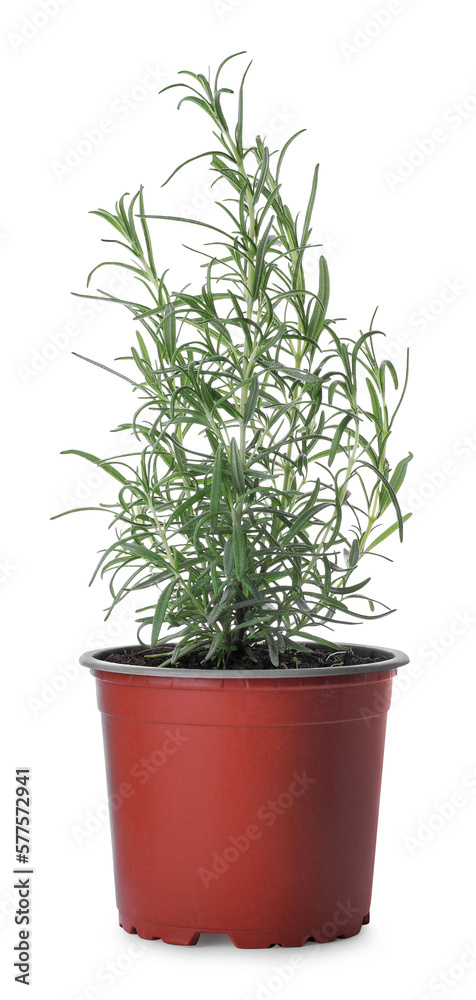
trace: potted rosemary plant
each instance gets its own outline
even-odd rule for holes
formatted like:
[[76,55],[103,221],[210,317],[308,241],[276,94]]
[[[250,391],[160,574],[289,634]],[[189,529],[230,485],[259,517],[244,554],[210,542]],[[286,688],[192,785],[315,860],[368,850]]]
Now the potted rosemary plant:
[[[109,791],[123,798],[112,819],[117,897],[121,926],[144,937],[192,945],[202,932],[227,932],[239,947],[300,944],[354,935],[368,921],[387,709],[396,668],[408,660],[400,651],[335,642],[333,627],[390,613],[367,592],[369,559],[394,531],[402,537],[404,519],[397,500],[411,454],[392,464],[388,443],[407,383],[408,366],[401,379],[389,359],[379,363],[374,326],[353,336],[328,316],[329,278],[325,258],[320,258],[318,287],[306,287],[305,255],[314,244],[311,227],[318,177],[316,166],[305,213],[298,219],[284,200],[281,184],[282,163],[294,136],[276,153],[260,137],[249,147],[243,141],[243,93],[247,69],[239,87],[233,128],[223,108],[233,91],[221,83],[232,55],[219,66],[215,78],[188,72],[171,86],[183,88],[180,104],[193,102],[211,123],[214,147],[188,159],[208,158],[212,174],[228,189],[218,202],[222,225],[149,213],[142,192],[120,198],[114,211],[98,210],[125,256],[113,263],[137,278],[137,296],[127,300],[99,291],[97,298],[122,305],[132,316],[135,338],[126,367],[114,373],[131,383],[136,413],[121,428],[133,435],[130,453],[102,459],[84,451],[72,452],[98,465],[116,481],[117,500],[98,506],[111,517],[112,538],[95,571],[110,577],[111,609],[127,595],[144,595],[139,613],[139,646],[88,652],[80,659],[95,675],[103,718]],[[153,231],[185,220],[205,233],[202,287],[175,291],[166,284],[166,262],[153,253]]]

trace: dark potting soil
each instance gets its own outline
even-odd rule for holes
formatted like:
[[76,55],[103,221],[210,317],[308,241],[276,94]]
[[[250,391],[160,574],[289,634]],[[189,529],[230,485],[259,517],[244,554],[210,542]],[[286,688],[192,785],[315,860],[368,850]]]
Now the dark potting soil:
[[[329,649],[321,650],[310,649],[303,652],[290,649],[279,655],[279,669],[295,669],[336,666],[348,666],[372,664],[379,661],[380,657],[360,656],[354,653],[352,648],[333,650]],[[109,662],[133,666],[159,666],[169,657],[173,647],[164,645],[150,649],[142,647],[111,653],[103,659]],[[256,660],[246,656],[237,656],[228,663],[227,670],[259,670],[276,669],[270,661],[267,646],[256,646],[253,650]],[[176,667],[182,669],[213,669],[213,661],[203,662],[204,653],[200,654],[194,653],[177,661]]]

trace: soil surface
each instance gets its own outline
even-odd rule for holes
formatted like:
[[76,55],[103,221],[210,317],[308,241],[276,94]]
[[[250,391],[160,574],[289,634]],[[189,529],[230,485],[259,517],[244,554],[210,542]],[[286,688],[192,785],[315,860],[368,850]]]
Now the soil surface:
[[[293,669],[291,670],[314,667],[347,666],[372,664],[379,661],[379,657],[363,656],[356,655],[351,648],[334,650],[329,649],[321,650],[310,649],[303,652],[290,650],[280,653],[279,669]],[[160,667],[161,663],[169,657],[173,647],[164,645],[153,649],[138,647],[131,650],[112,653],[103,658],[108,662],[134,666],[155,666]],[[237,657],[229,662],[226,670],[259,670],[276,669],[270,661],[267,646],[256,646],[253,650],[256,660],[246,656]],[[202,662],[204,654],[195,653],[181,659],[174,665],[181,669],[213,669],[213,661]]]

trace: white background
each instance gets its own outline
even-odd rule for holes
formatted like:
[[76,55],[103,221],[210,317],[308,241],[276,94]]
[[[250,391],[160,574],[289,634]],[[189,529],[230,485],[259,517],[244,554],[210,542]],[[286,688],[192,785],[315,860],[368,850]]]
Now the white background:
[[[4,407],[1,569],[3,693],[2,808],[2,870],[0,884],[0,940],[4,996],[14,997],[12,902],[14,767],[33,766],[33,998],[197,997],[266,1000],[270,976],[273,997],[381,998],[472,997],[476,987],[476,961],[466,949],[476,945],[474,897],[475,769],[474,723],[476,608],[474,591],[475,383],[474,195],[476,108],[473,0],[381,0],[292,0],[181,0],[173,4],[146,0],[52,0],[45,25],[39,0],[3,0],[1,36],[3,119],[1,242],[3,352],[1,401]],[[249,134],[264,131],[277,146],[304,125],[309,129],[289,155],[285,194],[296,210],[306,201],[314,160],[321,163],[315,234],[325,246],[331,273],[331,315],[347,316],[353,329],[366,328],[376,304],[390,354],[400,365],[406,342],[412,347],[411,382],[394,443],[398,457],[410,448],[416,455],[401,493],[404,508],[414,510],[403,546],[388,544],[395,565],[376,561],[374,593],[398,609],[392,618],[340,633],[341,637],[407,649],[413,664],[399,675],[389,722],[371,922],[355,939],[291,950],[237,951],[228,939],[202,937],[197,947],[186,949],[148,941],[131,957],[140,939],[126,935],[116,924],[99,716],[91,677],[73,666],[85,647],[134,641],[133,608],[119,613],[102,635],[106,591],[101,584],[86,588],[96,551],[106,542],[102,515],[84,514],[51,522],[48,517],[74,503],[113,499],[105,478],[98,481],[78,458],[58,456],[61,448],[76,447],[106,455],[111,446],[108,430],[131,415],[132,399],[119,382],[71,356],[71,349],[109,363],[131,346],[131,324],[112,307],[92,318],[69,293],[83,290],[87,272],[103,255],[103,224],[87,211],[112,206],[119,194],[144,184],[148,210],[176,215],[186,206],[204,219],[209,208],[204,165],[192,166],[163,191],[159,185],[178,162],[207,147],[203,118],[191,105],[176,113],[174,94],[156,96],[180,67],[202,71],[241,48],[256,60],[249,78],[247,109]],[[185,281],[188,267],[173,226],[155,223],[156,259]],[[107,117],[112,124],[100,143],[66,172],[65,158]],[[300,958],[286,985],[276,968]]]

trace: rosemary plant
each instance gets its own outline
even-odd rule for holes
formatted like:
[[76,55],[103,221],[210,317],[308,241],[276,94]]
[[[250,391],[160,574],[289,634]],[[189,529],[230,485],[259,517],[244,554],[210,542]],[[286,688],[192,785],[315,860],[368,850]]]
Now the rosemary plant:
[[[390,360],[378,363],[373,326],[355,336],[339,333],[338,321],[328,317],[329,279],[326,261],[321,255],[318,288],[306,287],[305,255],[311,246],[311,224],[318,179],[316,166],[302,222],[282,199],[281,176],[284,157],[297,132],[275,153],[260,136],[249,148],[243,142],[243,90],[249,66],[240,82],[233,128],[221,105],[234,92],[220,82],[232,55],[221,63],[214,79],[187,71],[173,87],[185,88],[178,107],[190,101],[211,121],[215,147],[189,159],[177,169],[206,156],[215,179],[226,182],[228,194],[216,202],[223,214],[223,228],[198,220],[151,214],[145,211],[142,186],[133,197],[122,196],[112,212],[100,209],[96,213],[114,230],[114,242],[129,253],[129,259],[106,263],[127,268],[137,281],[137,299],[122,299],[97,289],[99,299],[120,304],[132,314],[136,338],[128,359],[134,371],[115,373],[131,384],[137,403],[134,418],[117,429],[130,431],[136,444],[132,453],[102,459],[82,451],[69,451],[98,465],[118,483],[117,501],[97,507],[110,513],[113,536],[94,573],[110,574],[111,610],[127,595],[145,590],[150,603],[139,611],[139,643],[154,648],[164,643],[163,626],[168,623],[167,648],[157,657],[156,665],[183,664],[191,655],[206,667],[224,668],[257,661],[257,652],[267,648],[266,663],[278,666],[283,652],[312,640],[337,648],[325,634],[333,625],[391,613],[364,593],[371,577],[361,579],[361,565],[394,530],[402,536],[404,520],[397,499],[411,454],[391,467],[387,453],[391,433],[408,381],[408,358],[402,386]],[[212,242],[202,244],[203,286],[195,291],[168,289],[164,265],[156,263],[150,229],[163,223],[151,220],[181,221],[208,230]]]

